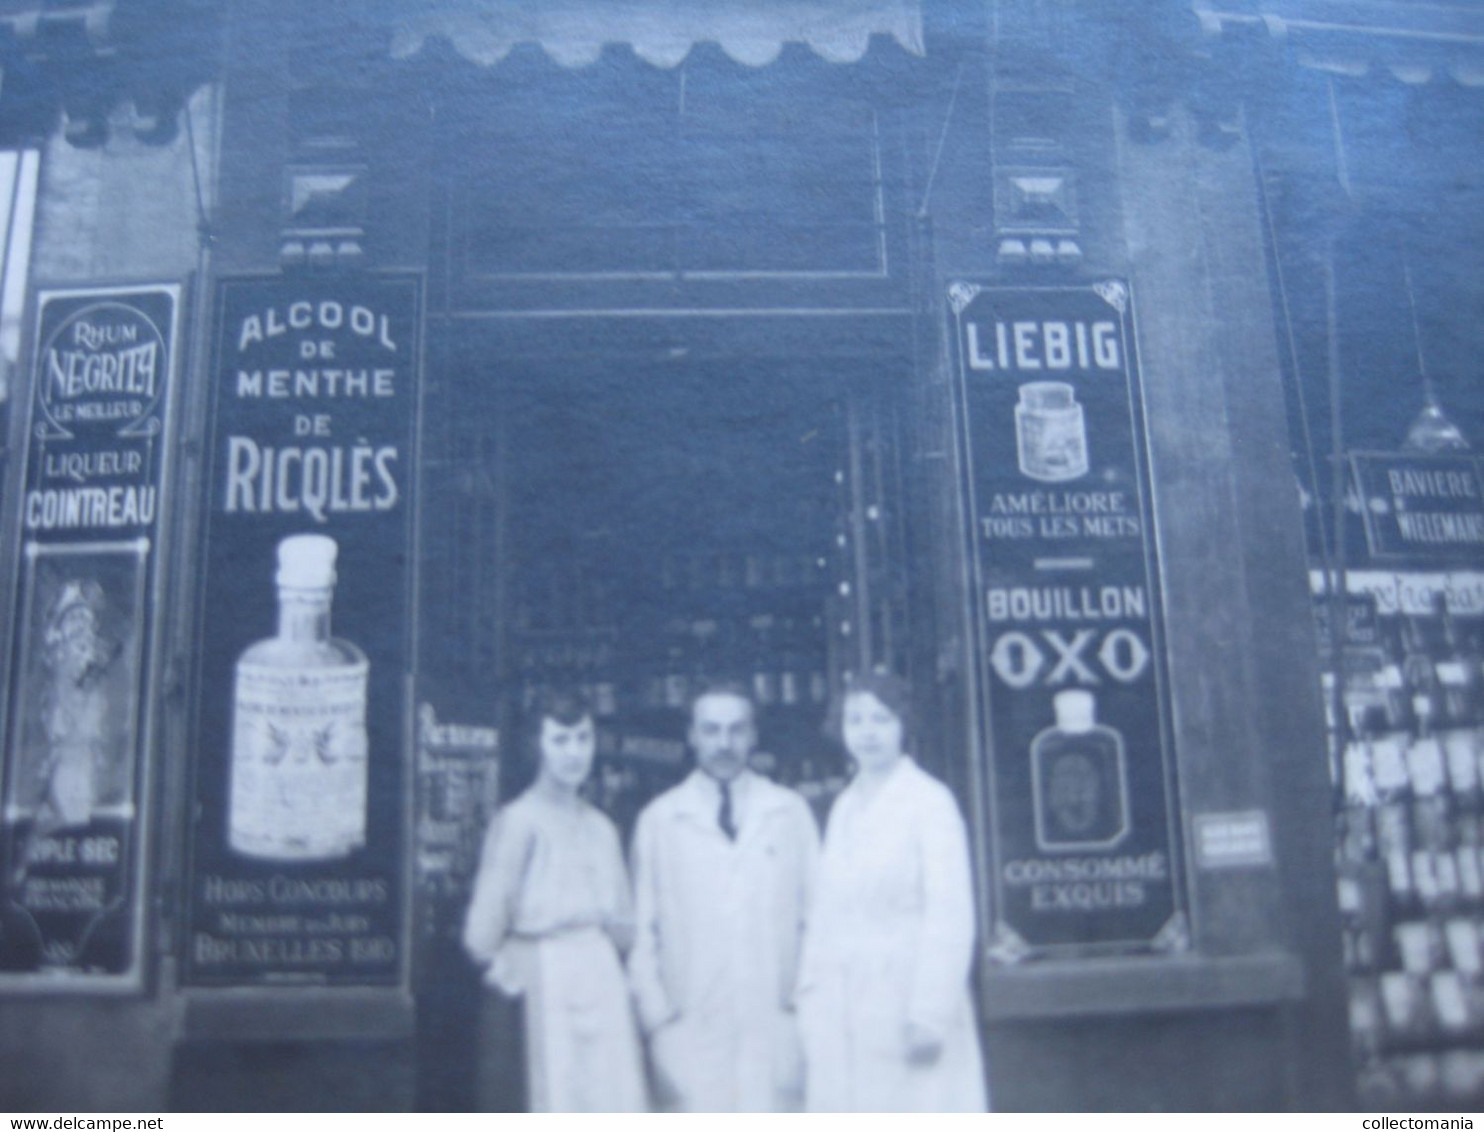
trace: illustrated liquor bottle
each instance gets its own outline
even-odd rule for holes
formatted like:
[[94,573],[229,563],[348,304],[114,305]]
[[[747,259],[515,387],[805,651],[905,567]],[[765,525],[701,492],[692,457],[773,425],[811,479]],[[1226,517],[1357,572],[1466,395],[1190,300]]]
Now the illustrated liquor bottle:
[[232,849],[245,855],[280,860],[321,860],[342,857],[365,845],[366,836],[368,736],[365,728],[369,661],[359,647],[329,635],[338,546],[332,538],[313,534],[285,537],[278,546],[278,634],[247,647],[236,667],[228,840]]
[[1120,838],[1128,827],[1127,786],[1123,738],[1118,731],[1096,722],[1094,694],[1083,690],[1066,690],[1053,697],[1055,724],[1037,734],[1029,745],[1034,785],[1036,837],[1042,850],[1067,850],[1111,844]]

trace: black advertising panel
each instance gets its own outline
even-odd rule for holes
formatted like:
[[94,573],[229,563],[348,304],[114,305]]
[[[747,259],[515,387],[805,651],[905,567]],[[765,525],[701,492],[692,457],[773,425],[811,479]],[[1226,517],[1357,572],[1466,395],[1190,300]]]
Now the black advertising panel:
[[1161,616],[1160,580],[1128,287],[1111,281],[1083,287],[999,288],[957,282],[949,290],[955,337],[985,735],[994,931],[989,953],[1007,962],[1028,956],[1178,948],[1187,946]]
[[193,742],[195,811],[183,956],[186,983],[197,986],[283,985],[397,986],[408,972],[408,800],[411,794],[410,678],[414,653],[414,520],[420,387],[420,280],[404,275],[326,279],[226,279],[218,287],[206,478],[206,515]]
[[1351,461],[1360,496],[1368,550],[1372,558],[1404,564],[1424,565],[1454,563],[1472,565],[1484,558],[1484,493],[1478,460],[1466,455],[1395,453],[1354,453]]
[[22,990],[132,990],[142,983],[151,714],[149,709],[164,493],[168,485],[181,287],[162,285],[39,291],[37,297],[25,434],[17,469],[20,569],[10,616],[10,676],[4,724],[4,823],[0,843],[0,987]]

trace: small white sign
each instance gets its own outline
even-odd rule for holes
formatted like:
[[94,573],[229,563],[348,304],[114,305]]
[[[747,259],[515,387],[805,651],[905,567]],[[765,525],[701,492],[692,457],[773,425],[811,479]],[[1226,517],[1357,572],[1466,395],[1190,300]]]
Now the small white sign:
[[1203,869],[1242,868],[1272,866],[1273,859],[1267,814],[1261,810],[1198,814],[1194,819],[1196,866]]

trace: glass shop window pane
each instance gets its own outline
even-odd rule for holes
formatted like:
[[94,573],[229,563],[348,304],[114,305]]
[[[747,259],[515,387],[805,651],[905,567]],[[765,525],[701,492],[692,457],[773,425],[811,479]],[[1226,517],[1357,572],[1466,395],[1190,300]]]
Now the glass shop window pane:
[[852,115],[782,110],[698,90],[683,96],[633,99],[633,104],[599,114],[533,114],[490,135],[464,181],[461,253],[470,274],[717,273],[878,272],[882,270],[880,183],[874,117],[860,108]]
[[681,267],[693,271],[838,272],[880,272],[881,208],[874,123],[870,116],[809,118],[797,115],[763,118],[686,116],[682,181],[686,195]]
[[[8,405],[13,374],[19,363],[35,207],[39,159],[39,150],[0,151],[0,220],[0,413]],[[0,431],[0,444],[6,435]]]

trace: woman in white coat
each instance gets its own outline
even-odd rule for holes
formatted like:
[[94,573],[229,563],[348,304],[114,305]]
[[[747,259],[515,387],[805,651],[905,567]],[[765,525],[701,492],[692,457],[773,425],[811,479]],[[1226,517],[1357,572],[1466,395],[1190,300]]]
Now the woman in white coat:
[[[595,743],[593,719],[584,699],[574,692],[545,692],[537,706],[539,771],[535,784],[497,814],[488,832],[463,935],[466,948],[486,969],[486,983],[503,995],[523,1001],[527,1096],[531,1111],[604,1112],[643,1111],[645,1103],[641,1055],[620,954],[633,940],[631,891],[613,823],[577,795],[592,766]],[[508,1045],[491,1034],[493,1048]]]
[[965,826],[950,791],[905,754],[910,721],[910,693],[902,680],[870,673],[853,680],[840,703],[840,735],[857,768],[854,778],[835,803],[829,819],[805,940],[797,1002],[806,1061],[807,1107],[812,1111],[986,1111],[988,1097],[968,980],[973,950],[975,913]]

